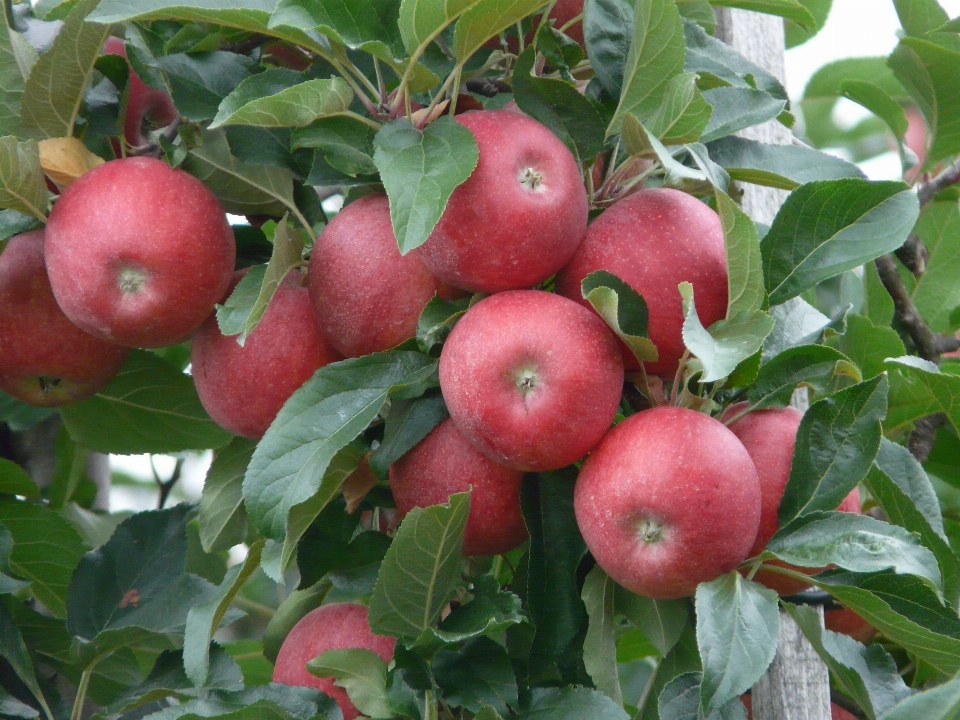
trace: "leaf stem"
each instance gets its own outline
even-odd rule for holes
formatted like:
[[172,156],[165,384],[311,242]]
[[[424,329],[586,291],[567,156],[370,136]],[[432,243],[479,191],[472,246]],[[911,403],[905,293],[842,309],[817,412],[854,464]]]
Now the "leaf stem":
[[361,115],[352,111],[346,110],[343,115],[351,118],[363,123],[376,130],[381,129],[382,125],[374,120]]
[[460,65],[457,65],[444,82],[440,89],[438,90],[424,114],[424,123],[428,120],[440,102],[459,74]]
[[79,446],[75,446],[75,451],[73,456],[62,499],[57,505],[50,504],[57,509],[61,508],[67,504],[75,492],[83,475],[85,470],[88,453],[86,449]]
[[752,581],[754,577],[759,570],[763,563],[762,559],[758,559],[750,566],[750,570],[745,580]]
[[330,57],[329,60],[334,67],[341,76],[349,85],[366,109],[373,115],[377,114],[377,110],[364,90],[358,85],[356,81],[341,63],[335,58]]
[[268,619],[272,618],[276,615],[276,610],[239,594],[233,598],[233,604],[240,608],[262,616]]
[[685,349],[684,353],[680,359],[671,390],[670,401],[670,406],[676,406],[678,395],[678,390],[682,377],[683,368],[690,357],[690,353],[689,349]]
[[92,674],[93,666],[84,670],[82,674],[78,685],[76,698],[71,713],[70,720],[81,720],[87,692]]
[[424,720],[438,720],[438,711],[437,704],[434,699],[432,689],[428,689],[424,691]]

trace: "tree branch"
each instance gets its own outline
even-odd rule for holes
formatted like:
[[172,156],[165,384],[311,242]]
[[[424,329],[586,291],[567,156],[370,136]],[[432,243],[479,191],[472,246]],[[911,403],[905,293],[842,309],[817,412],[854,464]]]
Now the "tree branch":
[[901,279],[897,270],[895,261],[892,255],[885,255],[876,259],[875,263],[882,283],[894,302],[895,316],[904,326],[914,343],[920,356],[924,359],[939,364],[938,341],[936,335],[928,327],[919,313],[911,297]]
[[918,197],[921,205],[928,204],[933,198],[937,194],[948,187],[959,182],[960,182],[960,159],[958,159],[936,177],[929,182],[922,184],[918,191]]

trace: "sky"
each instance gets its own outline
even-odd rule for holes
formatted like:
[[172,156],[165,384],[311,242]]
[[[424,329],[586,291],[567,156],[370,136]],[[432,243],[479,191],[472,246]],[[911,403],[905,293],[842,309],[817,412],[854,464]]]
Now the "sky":
[[[833,6],[826,25],[817,36],[800,46],[787,51],[785,59],[788,93],[798,101],[809,78],[821,67],[829,62],[846,57],[877,56],[889,54],[896,45],[899,25],[892,0],[833,0]],[[157,495],[151,486],[138,488],[120,486],[113,489],[110,508],[114,511],[143,509],[151,506]],[[209,452],[191,459],[184,470],[178,494],[179,498],[194,500],[198,498],[211,457]],[[896,153],[891,152],[861,164],[868,177],[878,180],[900,178],[900,165]],[[152,474],[147,456],[112,456],[114,469],[142,478],[150,478]],[[848,100],[841,100],[836,111],[841,122],[853,125],[867,112]],[[960,0],[939,0],[951,19],[960,16]],[[173,469],[173,458],[157,457],[156,464],[158,472],[164,478]]]

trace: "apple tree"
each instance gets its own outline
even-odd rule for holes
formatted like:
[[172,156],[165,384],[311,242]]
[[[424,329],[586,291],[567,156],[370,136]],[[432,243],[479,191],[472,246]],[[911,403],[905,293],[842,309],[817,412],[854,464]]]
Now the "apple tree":
[[[960,709],[960,282],[960,26],[933,0],[893,0],[903,29],[889,58],[850,58],[824,66],[793,102],[779,79],[717,38],[718,15],[736,7],[782,18],[788,46],[809,40],[827,20],[826,0],[42,0],[3,4],[0,53],[0,337],[0,489],[0,717],[133,718],[501,720],[746,719],[751,691],[775,656],[782,617],[791,617],[829,670],[835,712],[872,720],[947,720]],[[98,454],[185,454],[214,451],[199,503],[168,503],[179,469],[158,484],[157,510],[111,514],[95,481]],[[96,315],[78,289],[100,268],[88,247],[108,248],[122,300]],[[130,258],[153,249],[177,289],[129,320],[155,270]],[[895,148],[904,180],[874,182],[828,147],[857,162]],[[779,191],[780,209],[768,225],[744,211],[742,198],[757,186]],[[770,122],[791,130],[793,144],[764,144],[741,132]],[[843,97],[870,111],[854,128],[837,125],[832,111]],[[656,483],[657,511],[629,509],[623,494]],[[527,356],[506,371],[499,356],[514,347]],[[92,367],[79,390],[65,369]],[[700,542],[669,543],[688,529]]]

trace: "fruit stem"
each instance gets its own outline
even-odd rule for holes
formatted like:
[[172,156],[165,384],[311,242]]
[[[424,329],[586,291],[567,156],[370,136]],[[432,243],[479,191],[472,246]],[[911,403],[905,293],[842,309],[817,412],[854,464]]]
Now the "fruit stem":
[[751,564],[749,572],[746,578],[749,581],[753,580],[754,577],[760,568],[763,564],[762,559],[758,559]]
[[670,405],[675,406],[677,405],[678,393],[679,386],[682,379],[682,373],[685,365],[690,357],[690,350],[686,348],[678,364],[677,370],[675,374],[673,385],[671,389],[670,401]]
[[81,720],[83,713],[83,709],[87,692],[92,674],[92,666],[83,671],[80,679],[74,704],[71,713],[70,720]]
[[559,28],[560,32],[564,32],[573,25],[583,20],[583,13],[580,13],[571,19]]
[[723,422],[724,425],[728,427],[742,417],[752,411],[753,407],[752,405],[748,405],[748,407]]

